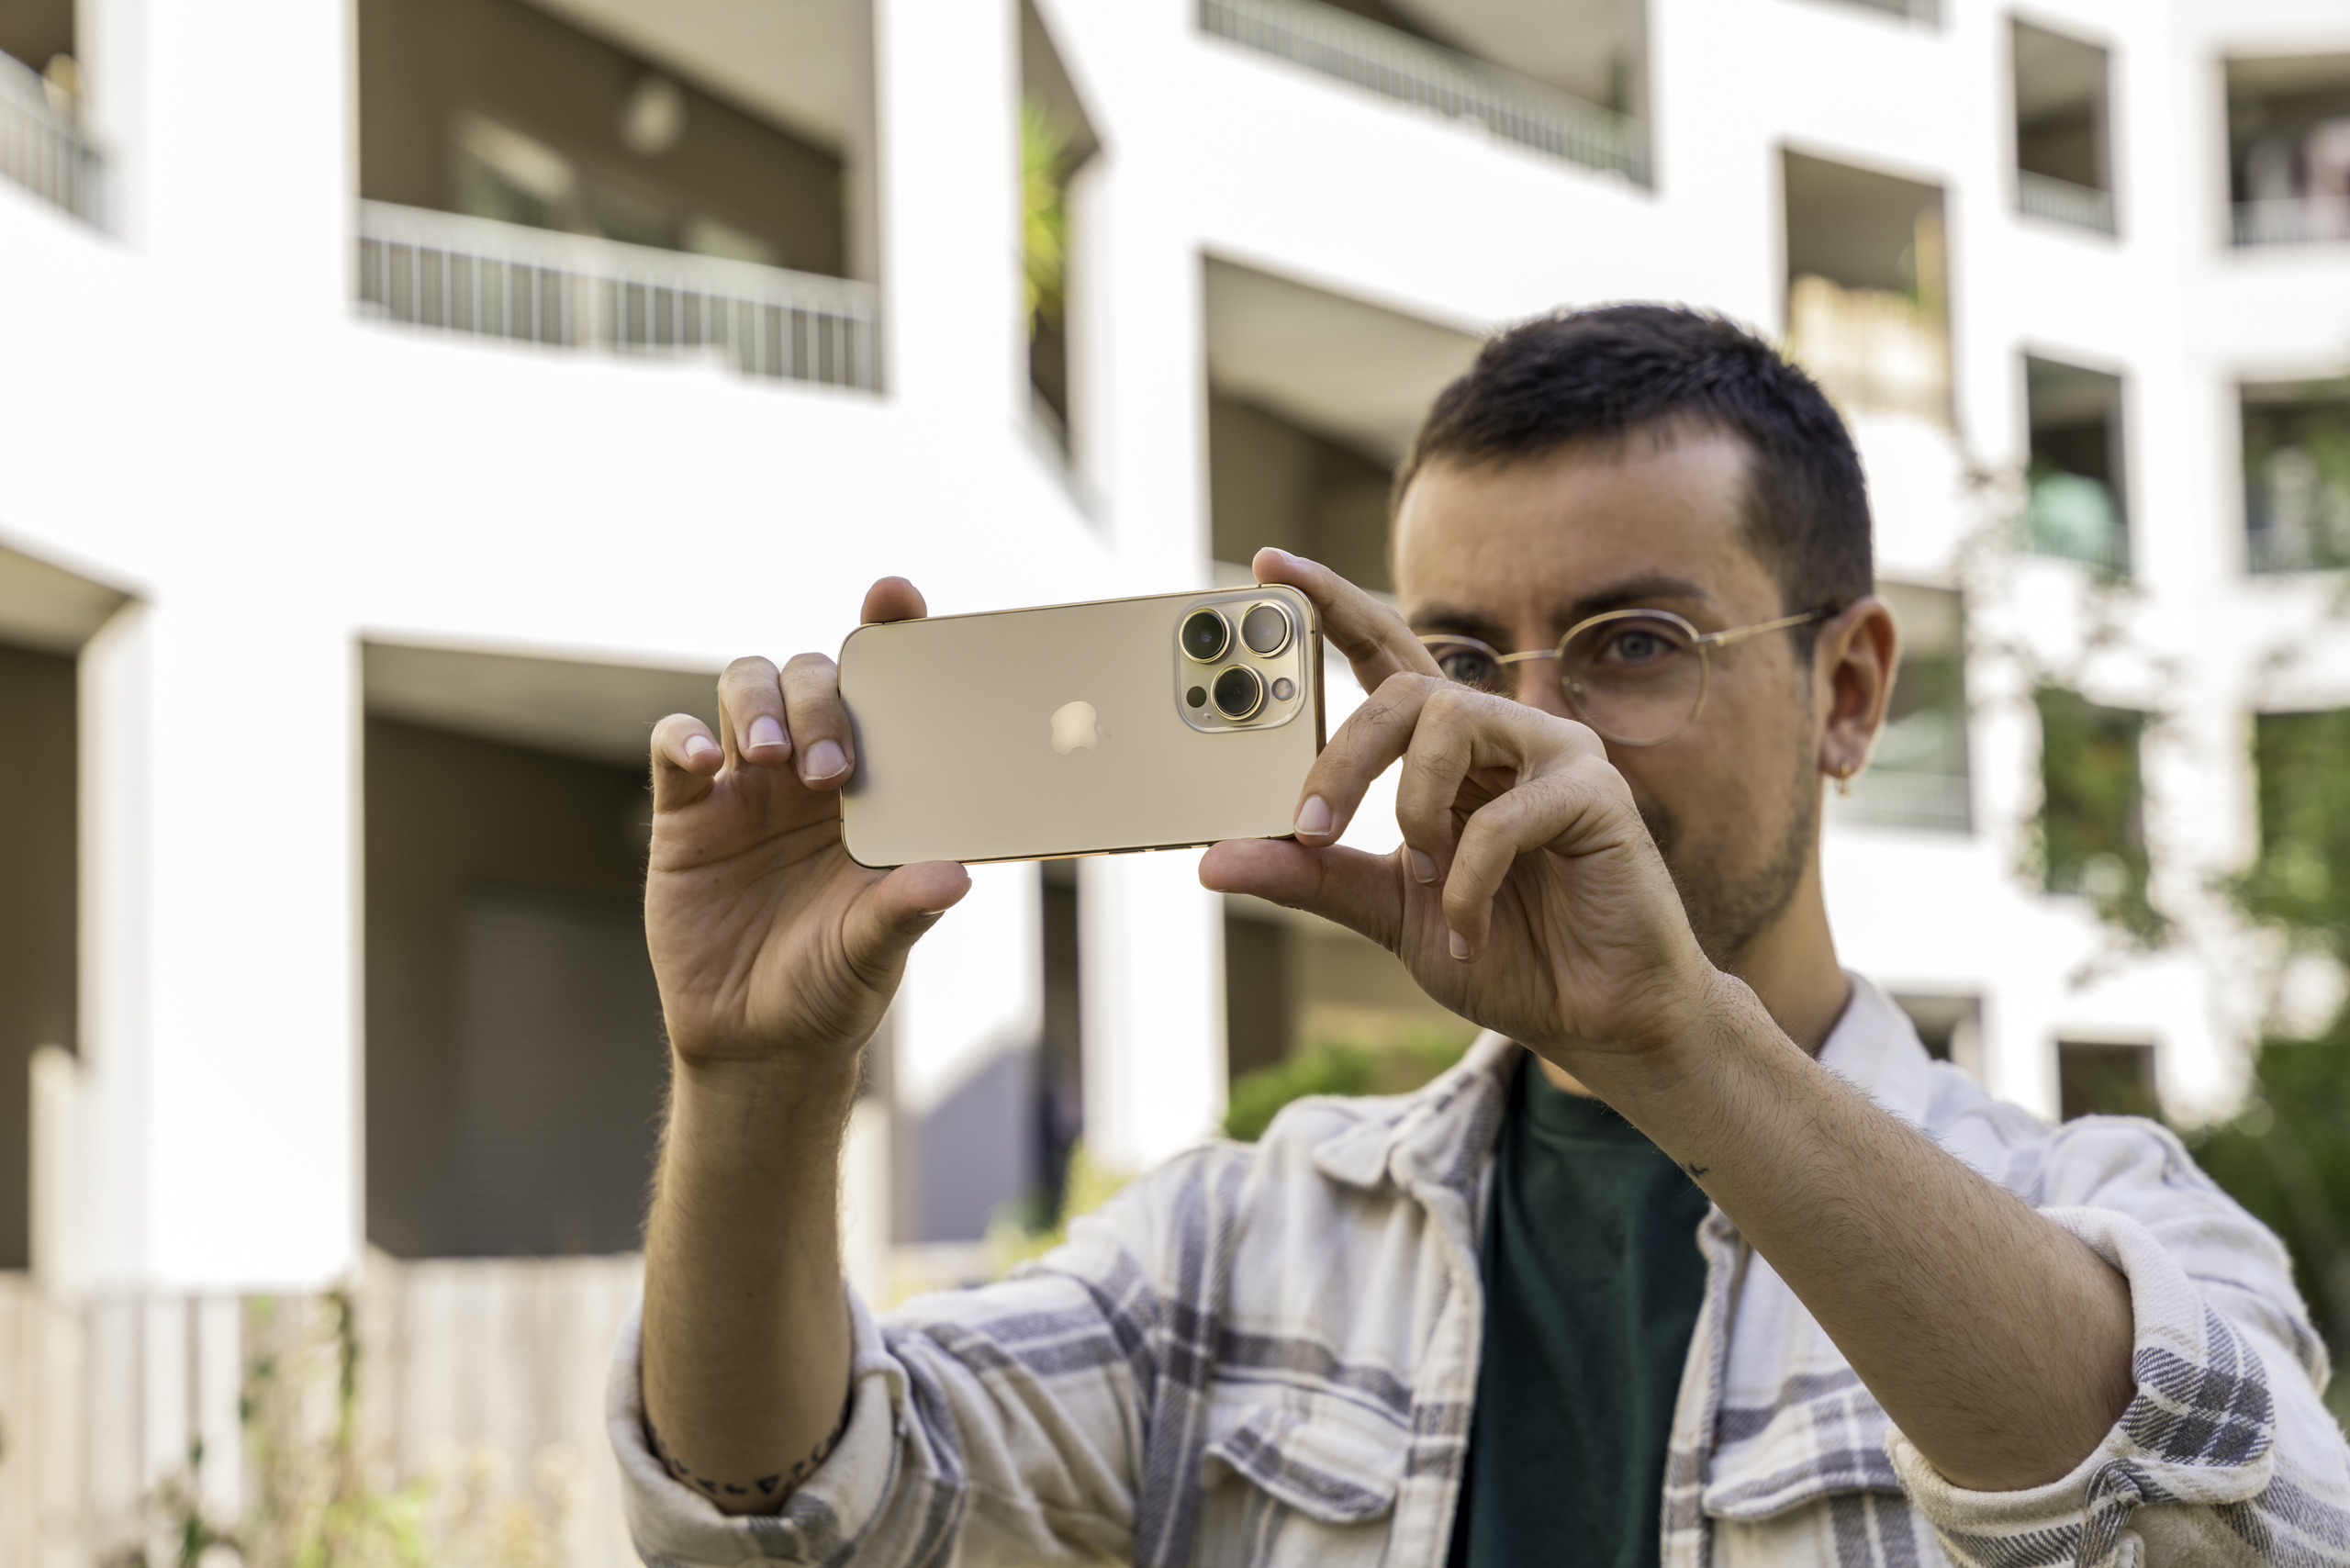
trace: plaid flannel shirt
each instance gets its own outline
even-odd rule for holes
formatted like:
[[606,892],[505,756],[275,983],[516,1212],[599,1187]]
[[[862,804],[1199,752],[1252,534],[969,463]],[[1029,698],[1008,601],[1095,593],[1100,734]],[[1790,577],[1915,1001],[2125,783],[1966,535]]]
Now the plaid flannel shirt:
[[[1255,1147],[1216,1142],[1169,1161],[1072,1226],[1069,1243],[1002,1284],[916,1299],[883,1319],[852,1298],[855,1392],[842,1443],[774,1516],[730,1518],[661,1471],[643,1438],[634,1326],[625,1332],[611,1383],[610,1417],[635,1543],[654,1568],[744,1563],[1019,1564],[1083,1562],[1340,1568],[1444,1562],[1463,1475],[1483,1315],[1477,1252],[1482,1203],[1517,1046],[1489,1035],[1453,1070],[1415,1095],[1295,1103]],[[1949,1562],[1981,1568],[2350,1563],[2350,1449],[2319,1397],[2328,1372],[2277,1239],[2212,1186],[2169,1133],[2143,1120],[2090,1117],[2053,1129],[1927,1057],[1903,1014],[1858,979],[1852,1002],[1821,1053],[1822,1063],[2086,1241],[2128,1277],[2135,1316],[2136,1396],[2099,1446],[2065,1477],[2028,1491],[1987,1495],[1951,1485],[1909,1446],[1803,1305],[1717,1208],[1699,1227],[1708,1280],[1674,1415],[1661,1514],[1665,1568],[1907,1568]]]

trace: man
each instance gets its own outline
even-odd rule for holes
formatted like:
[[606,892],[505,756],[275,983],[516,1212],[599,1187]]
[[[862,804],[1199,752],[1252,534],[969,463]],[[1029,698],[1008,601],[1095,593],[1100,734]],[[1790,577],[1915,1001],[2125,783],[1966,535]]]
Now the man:
[[[1460,1066],[1412,1097],[1293,1105],[1255,1147],[1213,1144],[1143,1176],[1026,1274],[876,1319],[845,1292],[836,1265],[836,1163],[858,1061],[915,941],[968,885],[953,864],[865,871],[841,852],[834,793],[856,763],[829,660],[740,661],[722,682],[722,734],[674,716],[653,737],[656,817],[646,916],[675,1058],[670,1122],[648,1234],[646,1304],[613,1377],[613,1421],[638,1547],[653,1563],[1127,1561],[1150,1563],[2080,1564],[2350,1562],[2350,1451],[2319,1400],[2327,1368],[2277,1245],[2150,1123],[2093,1118],[2053,1130],[1929,1060],[1897,1010],[1836,964],[1817,868],[1820,789],[1863,766],[1894,678],[1897,631],[1872,588],[1871,520],[1851,440],[1816,387],[1754,337],[1696,312],[1629,306],[1544,319],[1497,336],[1435,406],[1397,480],[1393,559],[1403,618],[1315,564],[1264,551],[1257,574],[1305,590],[1370,696],[1315,765],[1291,840],[1224,843],[1203,859],[1203,881],[1327,915],[1393,950],[1435,999],[1489,1029]],[[1397,852],[1372,857],[1335,845],[1371,778],[1400,760]],[[868,622],[922,614],[911,585],[887,578],[866,599]]]

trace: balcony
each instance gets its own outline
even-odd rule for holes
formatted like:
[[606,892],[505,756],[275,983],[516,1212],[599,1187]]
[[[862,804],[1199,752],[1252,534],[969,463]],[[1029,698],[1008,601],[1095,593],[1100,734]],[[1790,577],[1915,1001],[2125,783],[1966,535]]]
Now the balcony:
[[2248,566],[2255,575],[2350,567],[2350,381],[2327,384],[2247,385],[2241,389],[2242,445],[2245,491]]
[[2237,247],[2350,242],[2350,54],[2231,60],[2226,64],[2232,207],[2231,238]]
[[356,293],[363,316],[545,347],[709,359],[755,375],[861,388],[877,386],[869,118],[856,86],[861,56],[854,6],[644,7],[610,0],[359,0],[359,192]]
[[60,56],[67,64],[52,76],[42,75],[6,54],[0,54],[0,174],[77,218],[94,223],[98,220],[100,161],[79,128],[76,98],[61,78],[70,70],[70,57]]
[[[1414,23],[1417,17],[1399,6],[1380,5],[1372,20],[1371,0],[1343,9],[1318,0],[1198,0],[1200,30],[1447,118],[1483,127],[1491,135],[1585,167],[1620,174],[1637,185],[1650,184],[1645,125],[1635,116],[1438,42]],[[1614,83],[1613,97],[1628,97],[1635,72],[1630,63],[1637,24],[1612,14],[1607,31],[1622,35],[1606,52],[1558,62],[1549,73]],[[1548,27],[1532,44],[1539,52],[1572,30]]]
[[1851,781],[1851,792],[1830,796],[1831,817],[1843,823],[1964,834],[1972,826],[1967,701],[1965,697],[1964,615],[1961,597],[1953,591],[1880,582],[1877,592],[1893,607],[1904,644],[1886,720],[1866,768]]
[[382,202],[360,203],[358,295],[362,315],[380,319],[554,347],[647,355],[710,355],[746,374],[870,389],[878,383],[875,348],[876,293],[870,284]]
[[1951,418],[1951,366],[1941,188],[1789,151],[1783,162],[1789,352],[1846,412],[1897,415],[1947,428]]
[[2117,232],[2109,130],[2109,55],[2103,48],[2017,21],[2010,28],[2018,209],[2023,216],[2109,236]]
[[2033,553],[2083,563],[2110,575],[2127,575],[2131,562],[2123,476],[2126,473],[2121,378],[2109,374],[2028,355],[2025,364],[2029,495],[2024,542]]

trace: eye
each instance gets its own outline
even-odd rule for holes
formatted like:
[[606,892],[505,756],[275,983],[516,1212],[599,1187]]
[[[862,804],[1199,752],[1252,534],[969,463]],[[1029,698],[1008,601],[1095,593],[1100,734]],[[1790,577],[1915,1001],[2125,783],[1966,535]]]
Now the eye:
[[1608,664],[1618,666],[1637,667],[1654,665],[1669,660],[1680,651],[1677,643],[1654,628],[1636,625],[1620,630],[1607,641],[1600,655]]
[[1500,666],[1492,655],[1479,649],[1456,645],[1432,648],[1439,669],[1446,678],[1472,687],[1488,688],[1497,679]]

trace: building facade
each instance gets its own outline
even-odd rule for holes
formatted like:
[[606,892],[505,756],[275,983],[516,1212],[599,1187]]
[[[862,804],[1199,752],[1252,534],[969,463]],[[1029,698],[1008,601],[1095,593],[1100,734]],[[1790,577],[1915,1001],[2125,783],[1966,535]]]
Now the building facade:
[[[2329,0],[252,0],[180,10],[126,0],[28,0],[0,32],[0,276],[12,326],[0,392],[0,707],[14,737],[0,809],[0,1259],[53,1302],[207,1299],[325,1289],[362,1265],[623,1256],[633,1248],[663,1062],[634,911],[649,813],[641,759],[655,718],[702,711],[729,657],[836,647],[873,577],[912,577],[936,613],[1210,586],[1274,543],[1385,588],[1386,476],[1427,403],[1494,326],[1567,304],[1673,298],[1719,309],[1781,338],[1848,411],[1872,476],[1883,577],[1910,650],[1877,765],[1829,810],[1827,889],[1845,960],[1902,998],[1934,1047],[2036,1112],[2155,1104],[2189,1122],[2232,1106],[2252,1038],[2331,992],[2241,927],[2219,889],[2258,843],[2250,740],[2259,714],[2350,707],[2338,570],[2350,561],[2350,17]],[[1103,1169],[1136,1170],[1214,1130],[1231,1076],[1313,1042],[1459,1034],[1378,951],[1331,926],[1199,890],[1192,853],[977,869],[972,897],[922,946],[885,1032],[849,1152],[850,1270],[873,1293],[979,1271],[986,1226],[1048,1186],[1076,1137]],[[122,1327],[151,1373],[188,1379],[234,1322],[191,1308],[193,1328]],[[160,1417],[126,1438],[151,1480],[185,1447]],[[1393,821],[1372,802],[1349,841],[1392,846]],[[1360,695],[1334,666],[1332,722]]]

